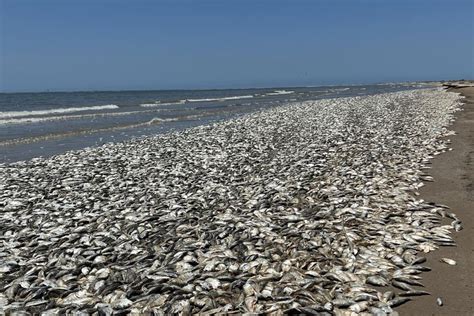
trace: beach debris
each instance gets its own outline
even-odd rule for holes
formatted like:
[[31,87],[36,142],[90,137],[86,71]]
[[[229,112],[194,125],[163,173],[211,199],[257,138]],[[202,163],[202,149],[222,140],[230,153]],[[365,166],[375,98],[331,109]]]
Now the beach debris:
[[428,178],[422,170],[435,155],[447,148],[443,138],[460,104],[459,95],[438,89],[423,89],[376,95],[328,99],[283,105],[230,120],[177,132],[69,152],[46,159],[41,158],[0,166],[0,314],[97,314],[101,315],[236,314],[287,314],[351,315],[355,313],[398,314],[392,309],[428,292],[413,289],[422,285],[420,274],[429,269],[422,254],[446,246],[456,246],[452,236],[455,227],[443,224],[443,216],[460,221],[447,207],[419,199],[413,194]]
[[443,304],[442,298],[438,297],[436,300],[438,306],[443,306],[444,302]]
[[440,261],[453,266],[457,264],[458,263],[454,260],[449,258],[441,258]]

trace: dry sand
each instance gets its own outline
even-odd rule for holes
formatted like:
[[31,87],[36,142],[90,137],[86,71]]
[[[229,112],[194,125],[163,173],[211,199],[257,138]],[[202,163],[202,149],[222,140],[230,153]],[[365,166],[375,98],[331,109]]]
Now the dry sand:
[[[404,305],[397,309],[401,315],[474,315],[474,87],[456,89],[450,88],[450,91],[462,93],[466,97],[463,111],[457,113],[457,118],[451,129],[456,131],[457,135],[449,137],[452,142],[451,146],[454,150],[440,155],[432,161],[432,168],[429,173],[434,177],[435,181],[428,184],[420,190],[421,198],[450,206],[451,210],[463,221],[464,230],[454,234],[458,247],[445,247],[429,254],[426,265],[431,267],[432,271],[423,275],[426,290],[432,293],[432,296],[417,297],[414,301]],[[452,266],[439,262],[442,257],[451,258],[457,261],[457,266]],[[436,300],[439,296],[444,303],[441,307],[437,305]]]

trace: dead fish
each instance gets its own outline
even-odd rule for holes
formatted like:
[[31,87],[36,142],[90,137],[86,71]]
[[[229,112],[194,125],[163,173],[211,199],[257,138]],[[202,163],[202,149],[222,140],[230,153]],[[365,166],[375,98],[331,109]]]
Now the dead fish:
[[395,293],[391,291],[386,291],[388,292],[383,293],[381,300],[382,301],[387,302],[391,300],[395,297]]
[[410,285],[419,286],[423,287],[424,285],[420,282],[418,282],[418,281],[408,277],[395,277],[394,280],[405,283]]
[[386,286],[388,285],[388,281],[383,278],[379,276],[369,276],[366,281],[369,284],[377,286]]
[[33,300],[28,302],[25,305],[25,307],[34,307],[47,304],[50,302],[47,300]]
[[454,220],[451,224],[451,225],[454,229],[457,232],[461,231],[463,228],[461,221],[457,220]]
[[411,300],[410,298],[406,297],[398,297],[400,298],[395,298],[389,301],[388,304],[388,305],[392,307],[396,307],[401,305]]
[[355,301],[349,299],[345,299],[341,298],[342,299],[335,299],[331,301],[332,305],[341,308],[346,308],[356,303]]
[[392,281],[392,285],[400,289],[407,291],[414,291],[414,289],[412,287],[405,283],[400,281],[394,280]]
[[[378,315],[396,314],[392,308],[413,296],[425,295],[424,291],[413,290],[411,286],[421,286],[419,275],[430,268],[421,265],[426,259],[418,252],[431,252],[444,245],[455,246],[451,233],[462,228],[460,219],[443,206],[422,200],[412,194],[430,179],[423,171],[431,158],[449,148],[443,137],[460,103],[459,95],[433,89],[422,89],[363,96],[325,99],[270,106],[261,111],[203,126],[65,153],[53,157],[0,165],[1,281],[0,304],[8,306],[7,314],[13,312],[31,314],[46,313],[90,315],[242,314],[246,313],[283,315],[286,311],[321,315],[367,313]],[[406,291],[398,296],[382,288],[392,283]],[[443,217],[451,219],[451,225],[445,225]]]
[[454,265],[453,266],[457,264],[455,260],[448,258],[441,258],[440,261],[450,265]]
[[364,302],[360,302],[350,305],[349,308],[350,310],[356,313],[359,313],[365,311],[369,306],[369,302],[367,301],[362,301]]
[[414,290],[412,291],[408,291],[400,293],[399,295],[403,297],[411,296],[415,296],[432,295],[429,292],[425,291]]

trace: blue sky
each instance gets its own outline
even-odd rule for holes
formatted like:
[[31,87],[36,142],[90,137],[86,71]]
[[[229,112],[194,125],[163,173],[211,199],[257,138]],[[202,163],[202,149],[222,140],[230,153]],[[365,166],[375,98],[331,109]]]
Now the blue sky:
[[347,1],[313,0],[266,1],[262,0],[243,1],[219,0],[214,1],[76,0],[0,0],[0,91],[86,90],[204,88],[287,86],[396,81],[472,78],[474,71],[474,1],[400,0]]

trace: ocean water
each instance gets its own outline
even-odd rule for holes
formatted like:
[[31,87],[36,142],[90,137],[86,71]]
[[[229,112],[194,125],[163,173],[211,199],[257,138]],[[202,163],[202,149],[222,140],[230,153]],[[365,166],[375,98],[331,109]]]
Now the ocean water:
[[216,90],[124,91],[17,93],[0,93],[0,163],[7,163],[39,157],[47,157],[67,151],[140,137],[173,131],[227,119],[255,111],[291,102],[392,92],[426,87],[425,84],[413,83],[393,84],[344,86]]

